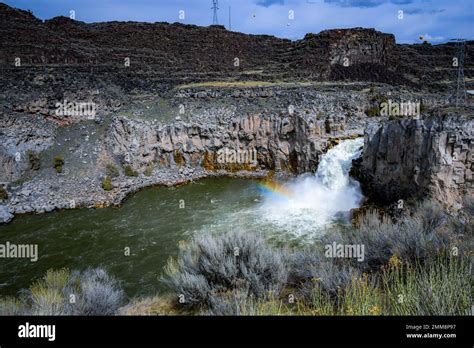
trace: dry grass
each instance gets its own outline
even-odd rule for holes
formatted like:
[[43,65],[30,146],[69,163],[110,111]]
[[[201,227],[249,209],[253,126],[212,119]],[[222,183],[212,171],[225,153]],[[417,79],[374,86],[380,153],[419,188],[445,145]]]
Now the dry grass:
[[168,298],[156,296],[152,297],[131,300],[129,304],[123,307],[119,308],[118,315],[133,315],[131,316],[140,315],[146,316],[153,315],[176,315],[180,314],[174,306],[173,301]]
[[200,82],[182,85],[181,85],[176,88],[180,89],[187,88],[212,87],[261,87],[279,85],[282,83],[277,83],[265,81],[209,81],[207,82]]

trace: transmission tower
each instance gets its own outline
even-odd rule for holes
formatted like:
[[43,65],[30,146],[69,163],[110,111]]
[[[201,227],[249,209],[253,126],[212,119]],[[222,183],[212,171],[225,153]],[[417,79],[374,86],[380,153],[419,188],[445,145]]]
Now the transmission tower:
[[455,80],[453,84],[452,97],[452,102],[455,102],[456,108],[461,104],[465,104],[467,99],[466,95],[466,91],[464,73],[465,49],[465,45],[466,39],[452,39],[451,41],[456,43],[457,53],[456,51],[457,67],[455,71]]
[[211,9],[213,9],[213,25],[217,25],[218,23],[217,10],[219,9],[218,6],[218,0],[213,0],[213,5]]

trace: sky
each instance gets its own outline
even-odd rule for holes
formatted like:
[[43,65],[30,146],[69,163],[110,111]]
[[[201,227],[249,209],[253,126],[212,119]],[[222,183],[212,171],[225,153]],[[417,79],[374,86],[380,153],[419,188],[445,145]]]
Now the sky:
[[[420,37],[433,44],[445,42],[453,38],[474,39],[474,0],[219,0],[218,22],[229,29],[229,6],[231,14],[231,30],[251,34],[267,34],[294,40],[303,38],[306,33],[317,33],[325,29],[360,27],[374,28],[380,31],[394,34],[398,43],[414,43],[421,42]],[[86,22],[123,21],[168,22],[177,22],[207,26],[213,21],[212,0],[1,0],[10,6],[33,11],[34,15],[41,19],[49,19],[56,16],[69,16],[72,10],[75,14],[75,19]]]

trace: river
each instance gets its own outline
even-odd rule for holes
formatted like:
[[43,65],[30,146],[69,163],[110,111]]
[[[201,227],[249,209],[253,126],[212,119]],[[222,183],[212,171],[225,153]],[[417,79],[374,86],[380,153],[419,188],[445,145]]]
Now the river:
[[15,218],[11,224],[0,226],[0,245],[8,242],[18,244],[38,244],[39,257],[35,263],[27,259],[2,259],[0,263],[0,295],[14,295],[21,289],[27,287],[51,268],[83,269],[88,266],[104,266],[121,281],[128,296],[151,295],[164,290],[159,280],[164,266],[169,258],[177,255],[179,241],[188,239],[198,233],[222,233],[232,229],[245,231],[249,233],[263,233],[276,243],[309,243],[323,234],[330,226],[347,224],[350,209],[358,207],[362,198],[358,183],[348,176],[352,160],[360,155],[363,139],[343,141],[323,155],[316,174],[305,174],[288,181],[278,183],[239,179],[213,178],[178,187],[157,187],[145,189],[128,198],[120,208],[112,207],[101,209],[83,209],[60,211],[39,215],[26,215]]

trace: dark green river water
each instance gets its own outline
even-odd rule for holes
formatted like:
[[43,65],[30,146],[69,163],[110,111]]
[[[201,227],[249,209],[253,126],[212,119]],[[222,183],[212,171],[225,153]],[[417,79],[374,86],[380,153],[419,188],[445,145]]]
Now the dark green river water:
[[[25,259],[0,259],[0,295],[13,295],[22,288],[27,287],[50,268],[82,269],[88,266],[106,266],[110,273],[122,281],[128,295],[152,294],[163,289],[158,279],[169,257],[177,255],[178,241],[187,239],[194,234],[212,230],[217,232],[225,227],[229,229],[239,228],[235,221],[233,225],[224,226],[221,222],[224,216],[235,211],[244,211],[252,208],[261,195],[255,181],[222,178],[218,179],[206,179],[196,183],[174,188],[147,188],[130,197],[120,208],[88,209],[61,211],[39,215],[29,215],[17,217],[10,225],[0,226],[0,243],[38,244],[38,259],[35,263]],[[125,247],[130,248],[130,256],[125,256]]]

